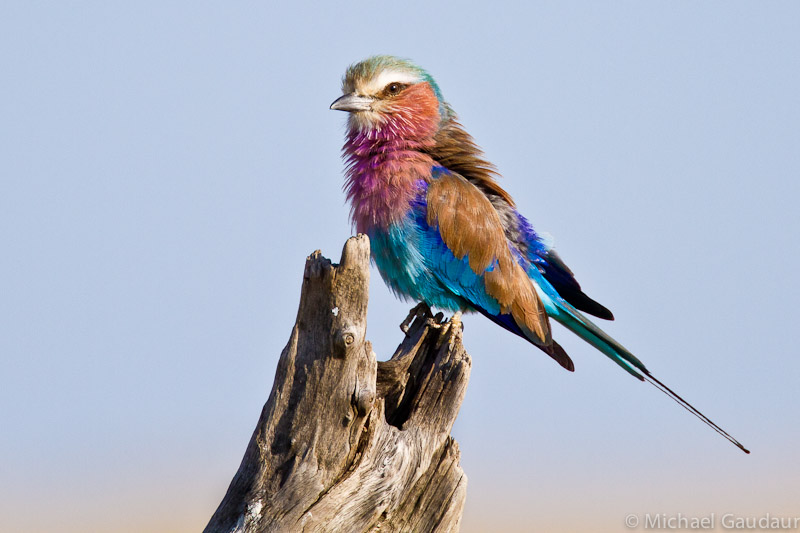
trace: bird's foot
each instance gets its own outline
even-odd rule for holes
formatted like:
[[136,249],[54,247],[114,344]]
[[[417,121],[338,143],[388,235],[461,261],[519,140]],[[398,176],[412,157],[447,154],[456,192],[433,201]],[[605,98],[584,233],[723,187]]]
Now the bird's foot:
[[410,325],[416,317],[424,318],[427,316],[432,316],[432,311],[426,302],[421,302],[411,309],[408,315],[400,325],[400,329],[405,333],[408,333]]
[[[461,319],[462,315],[462,311],[456,311],[448,321],[442,324],[439,334],[439,339],[437,343],[437,348],[441,346],[445,338],[452,342],[455,332],[463,330],[463,325]],[[454,335],[447,335],[452,332]]]

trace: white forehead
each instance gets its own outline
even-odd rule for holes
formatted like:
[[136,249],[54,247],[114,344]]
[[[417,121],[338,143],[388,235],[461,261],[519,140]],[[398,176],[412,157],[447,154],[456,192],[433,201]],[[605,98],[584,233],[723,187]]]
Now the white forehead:
[[395,82],[406,84],[412,84],[421,81],[419,74],[405,70],[387,68],[382,70],[379,74],[368,82],[363,89],[366,94],[374,94],[379,92],[390,83]]

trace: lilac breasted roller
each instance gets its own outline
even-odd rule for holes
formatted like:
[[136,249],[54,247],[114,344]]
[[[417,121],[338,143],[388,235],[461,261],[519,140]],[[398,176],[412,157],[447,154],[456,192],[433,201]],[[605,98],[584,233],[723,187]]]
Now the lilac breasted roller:
[[561,346],[552,338],[549,318],[561,323],[639,380],[650,382],[748,454],[744,446],[656,378],[637,357],[593,323],[580,311],[612,321],[612,312],[586,295],[560,256],[517,209],[510,195],[498,184],[496,172],[446,102],[435,80],[424,70],[409,61],[389,56],[375,56],[348,67],[342,82],[343,95],[329,107],[349,113],[344,154],[347,163],[345,189],[351,204],[351,217],[357,231],[370,237],[372,260],[395,295],[453,312],[478,312],[505,329],[529,341],[571,372],[575,365]]

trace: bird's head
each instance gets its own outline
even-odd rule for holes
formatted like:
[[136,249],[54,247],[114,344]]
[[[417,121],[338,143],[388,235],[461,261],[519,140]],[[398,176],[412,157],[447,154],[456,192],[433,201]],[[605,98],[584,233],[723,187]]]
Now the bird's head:
[[391,56],[380,55],[372,57],[352,65],[347,70],[342,82],[343,95],[331,104],[330,109],[349,112],[349,126],[352,131],[386,131],[405,136],[427,136],[435,133],[442,118],[449,114],[449,109],[443,99],[436,83],[426,71],[409,61]]

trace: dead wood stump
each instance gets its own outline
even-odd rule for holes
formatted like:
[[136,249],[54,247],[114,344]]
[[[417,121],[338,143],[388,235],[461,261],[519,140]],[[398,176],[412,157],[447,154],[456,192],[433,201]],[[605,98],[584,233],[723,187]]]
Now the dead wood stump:
[[389,361],[378,362],[369,342],[365,339],[369,276],[369,240],[361,234],[346,241],[339,266],[332,263],[317,251],[307,258],[298,315],[288,343],[281,355],[272,389],[238,470],[204,532],[458,532],[466,491],[466,477],[460,467],[458,445],[449,435],[466,391],[472,361],[461,344],[461,324],[448,322],[419,306],[410,315],[405,338]]

